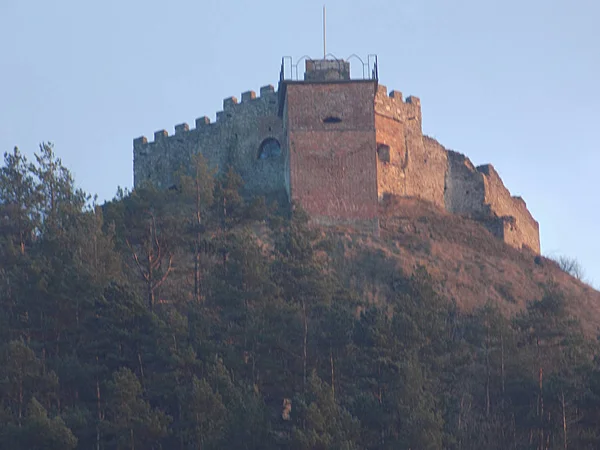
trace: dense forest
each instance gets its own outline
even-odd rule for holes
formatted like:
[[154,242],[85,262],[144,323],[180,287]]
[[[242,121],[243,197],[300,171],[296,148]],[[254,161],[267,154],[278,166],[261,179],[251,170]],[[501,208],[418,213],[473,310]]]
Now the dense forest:
[[[491,303],[469,313],[459,311],[452,300],[439,296],[425,267],[417,267],[410,275],[390,270],[387,301],[372,303],[360,288],[343,282],[331,253],[333,231],[309,227],[302,209],[280,207],[263,199],[244,199],[241,178],[231,171],[217,177],[199,156],[177,174],[178,183],[166,192],[147,186],[131,192],[118,191],[115,199],[100,206],[79,188],[49,144],[42,144],[32,163],[17,150],[6,154],[0,172],[0,449],[53,449],[447,449],[600,449],[600,353],[596,341],[583,336],[577,321],[565,312],[569,301],[556,286],[547,286],[544,297],[529,299],[528,307],[514,318],[503,317]],[[363,247],[365,270],[386,270],[385,260]]]

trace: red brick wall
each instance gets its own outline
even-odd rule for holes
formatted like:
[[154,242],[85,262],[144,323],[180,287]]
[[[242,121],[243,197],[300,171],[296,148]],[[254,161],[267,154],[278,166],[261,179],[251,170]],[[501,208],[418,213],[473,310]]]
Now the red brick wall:
[[[346,221],[375,219],[377,215],[377,188],[376,147],[374,117],[375,82],[358,82],[332,83],[290,83],[287,87],[286,111],[290,165],[290,188],[292,200],[299,202],[312,217],[341,219]],[[334,117],[341,119],[339,123],[324,123],[323,118]]]

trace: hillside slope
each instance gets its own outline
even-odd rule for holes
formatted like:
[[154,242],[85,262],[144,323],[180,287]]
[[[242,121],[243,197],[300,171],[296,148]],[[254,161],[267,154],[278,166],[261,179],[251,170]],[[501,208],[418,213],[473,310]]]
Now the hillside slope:
[[[446,214],[429,205],[404,199],[381,210],[381,230],[377,235],[350,228],[312,228],[302,209],[269,207],[261,198],[243,199],[240,176],[231,171],[213,180],[199,158],[194,177],[182,175],[180,189],[139,188],[93,210],[48,144],[30,165],[15,148],[0,169],[0,449],[35,449],[143,448],[279,450],[336,449],[506,450],[563,449],[594,450],[600,448],[600,347],[597,340],[585,339],[566,307],[579,317],[592,338],[598,325],[598,293],[564,274],[551,261],[507,247],[474,221]],[[476,308],[492,302],[500,308]],[[507,317],[524,308],[515,321]]]
[[381,231],[379,237],[357,233],[349,229],[338,228],[334,233],[338,244],[332,255],[336,267],[343,267],[349,283],[361,288],[373,301],[378,302],[389,294],[386,290],[393,290],[394,270],[410,275],[419,264],[425,267],[435,282],[436,290],[445,297],[453,299],[462,310],[469,311],[490,302],[509,315],[523,309],[529,301],[540,300],[548,286],[555,286],[566,298],[570,312],[581,321],[586,334],[595,336],[600,325],[600,292],[562,271],[554,261],[525,250],[519,251],[498,240],[479,222],[448,213],[428,203],[404,197],[381,209]]

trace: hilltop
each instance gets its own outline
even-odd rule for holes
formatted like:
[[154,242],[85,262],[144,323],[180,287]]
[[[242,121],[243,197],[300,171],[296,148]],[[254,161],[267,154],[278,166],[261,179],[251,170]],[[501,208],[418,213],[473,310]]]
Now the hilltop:
[[261,196],[243,197],[243,179],[232,170],[214,176],[200,155],[179,174],[173,189],[162,190],[147,186],[119,193],[114,200],[93,208],[48,144],[43,146],[32,165],[15,148],[0,169],[0,447],[15,449],[138,448],[298,450],[417,448],[427,450],[563,449],[565,440],[572,448],[591,450],[599,447],[600,348],[594,338],[599,294],[559,270],[555,264],[527,249],[519,250],[497,239],[481,221],[462,217],[420,200],[387,198],[380,211],[379,234],[353,227],[316,225],[299,205],[269,204]]

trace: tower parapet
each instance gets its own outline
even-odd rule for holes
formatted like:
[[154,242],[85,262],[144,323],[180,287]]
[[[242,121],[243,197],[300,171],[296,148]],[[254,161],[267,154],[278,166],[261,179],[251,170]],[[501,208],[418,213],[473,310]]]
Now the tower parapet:
[[411,126],[415,126],[421,129],[421,102],[419,98],[411,95],[403,99],[402,92],[393,90],[388,93],[386,85],[378,84],[375,100],[375,113],[406,124]]

